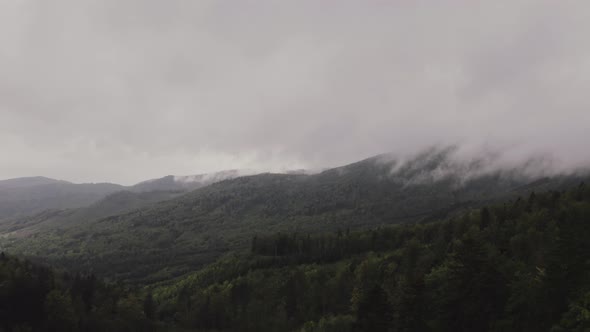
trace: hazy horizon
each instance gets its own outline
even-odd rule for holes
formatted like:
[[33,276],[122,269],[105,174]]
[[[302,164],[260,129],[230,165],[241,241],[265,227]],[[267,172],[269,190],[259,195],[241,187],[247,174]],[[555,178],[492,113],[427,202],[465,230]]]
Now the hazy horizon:
[[[171,176],[177,181],[184,182],[195,176],[206,176],[228,172],[236,172],[237,176],[245,176],[266,173],[282,173],[303,172],[308,175],[314,175],[330,169],[336,169],[367,160],[372,162],[390,164],[392,177],[402,166],[417,167],[415,163],[419,160],[427,160],[445,154],[445,161],[441,163],[430,174],[421,174],[426,177],[424,181],[434,181],[438,178],[453,174],[465,179],[476,176],[496,171],[517,171],[521,174],[533,178],[558,175],[590,174],[590,164],[569,164],[554,158],[549,154],[534,154],[522,155],[514,154],[517,150],[512,149],[502,150],[479,146],[471,147],[455,145],[447,146],[434,146],[405,154],[390,152],[375,155],[337,165],[332,165],[320,168],[282,169],[220,169],[205,173],[181,174],[161,174],[135,182],[92,181],[76,181],[65,178],[53,178],[41,174],[10,178],[0,178],[0,181],[22,178],[46,178],[74,183],[110,183],[126,186],[130,186]],[[408,183],[416,179],[406,179]]]
[[127,185],[162,176],[200,174],[230,169],[283,170],[337,167],[385,152],[407,157],[432,146],[459,145],[466,156],[499,152],[501,161],[513,163],[541,156],[551,161],[552,169],[573,169],[590,164],[590,155],[586,146],[589,135],[590,46],[585,40],[589,2],[517,1],[511,3],[459,1],[440,3],[414,2],[301,2],[245,1],[236,3],[132,0],[78,1],[11,0],[0,2],[0,148],[3,152],[0,179],[28,176],[43,176],[75,182],[113,182]]

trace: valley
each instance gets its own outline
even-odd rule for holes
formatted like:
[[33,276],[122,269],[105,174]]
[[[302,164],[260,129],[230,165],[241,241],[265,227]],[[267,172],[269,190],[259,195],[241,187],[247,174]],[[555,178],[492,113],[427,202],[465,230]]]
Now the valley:
[[[4,252],[26,258],[29,262],[9,257],[0,262],[0,275],[19,276],[9,271],[27,266],[43,286],[48,275],[61,279],[59,288],[23,293],[11,286],[0,286],[9,296],[32,297],[29,301],[63,301],[55,319],[30,323],[64,328],[73,324],[89,324],[93,318],[103,322],[96,329],[124,324],[127,330],[268,331],[456,331],[468,326],[483,331],[543,331],[545,326],[567,329],[586,324],[575,315],[584,305],[589,267],[580,260],[590,255],[585,239],[590,235],[586,219],[590,214],[590,196],[585,184],[590,178],[582,173],[533,177],[517,169],[482,172],[472,168],[473,175],[466,180],[448,150],[426,152],[400,166],[379,156],[313,175],[268,173],[223,180],[189,191],[114,192],[85,207],[61,210],[53,209],[27,217],[5,220],[0,223],[0,245]],[[99,313],[110,305],[98,296],[113,296],[109,317]],[[17,315],[7,320],[14,326],[27,323],[28,319]],[[43,317],[42,306],[35,309]]]

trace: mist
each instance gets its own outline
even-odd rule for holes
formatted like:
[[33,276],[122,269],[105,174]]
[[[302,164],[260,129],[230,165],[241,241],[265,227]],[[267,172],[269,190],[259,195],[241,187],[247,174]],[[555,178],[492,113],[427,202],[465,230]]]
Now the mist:
[[590,49],[585,32],[590,29],[589,4],[584,1],[445,2],[405,1],[386,2],[246,1],[231,3],[211,1],[155,1],[135,0],[73,1],[9,0],[0,2],[0,178],[41,175],[79,182],[107,181],[128,184],[169,174],[186,175],[233,169],[272,171],[334,167],[386,152],[407,157],[434,146],[460,146],[456,158],[467,162],[481,154],[493,165],[521,164],[533,160],[530,166],[560,172],[582,168],[590,163],[587,146],[590,115],[587,94],[590,89]]

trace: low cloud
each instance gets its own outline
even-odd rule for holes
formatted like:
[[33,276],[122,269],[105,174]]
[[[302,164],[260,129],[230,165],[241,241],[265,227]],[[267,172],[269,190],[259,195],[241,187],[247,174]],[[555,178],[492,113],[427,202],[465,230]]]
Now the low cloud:
[[231,4],[217,1],[92,0],[8,0],[0,3],[0,149],[3,155],[0,178],[31,175],[43,175],[77,181],[112,181],[128,184],[169,174],[195,174],[227,169],[279,170],[336,166],[385,152],[407,155],[435,146],[459,145],[465,157],[500,150],[505,162],[521,162],[538,157],[555,169],[576,169],[590,162],[587,146],[590,115],[587,93],[590,89],[590,47],[583,32],[590,30],[588,1],[443,2],[403,1],[388,2],[246,1]]
[[377,156],[373,161],[378,165],[389,169],[389,178],[408,186],[426,184],[441,181],[450,181],[456,185],[461,186],[473,180],[492,175],[509,180],[527,178],[533,180],[551,176],[584,175],[590,174],[590,169],[589,165],[577,166],[557,161],[548,154],[536,154],[523,153],[516,154],[509,149],[501,149],[493,150],[489,148],[469,149],[464,146],[458,145],[456,146],[434,147],[415,153],[404,155],[389,153]]

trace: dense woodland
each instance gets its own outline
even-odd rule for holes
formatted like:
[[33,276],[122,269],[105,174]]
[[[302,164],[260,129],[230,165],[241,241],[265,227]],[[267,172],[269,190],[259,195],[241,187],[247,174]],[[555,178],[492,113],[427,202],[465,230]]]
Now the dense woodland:
[[53,331],[57,332],[76,331],[154,331],[159,330],[157,323],[151,319],[154,313],[152,298],[122,285],[106,284],[92,275],[70,274],[56,271],[48,267],[37,265],[27,261],[0,253],[0,331]]
[[470,211],[454,218],[420,224],[391,226],[365,231],[342,230],[323,234],[284,233],[252,237],[250,253],[233,253],[198,271],[182,278],[137,289],[101,282],[91,275],[70,275],[2,254],[0,261],[0,319],[4,331],[137,331],[177,329],[203,331],[582,331],[590,328],[590,227],[590,191],[582,184],[567,192],[552,191]]
[[172,279],[199,269],[228,253],[247,250],[253,236],[280,233],[324,233],[339,230],[365,230],[388,225],[443,219],[470,209],[527,195],[532,191],[560,190],[580,183],[579,176],[529,177],[520,169],[499,170],[494,172],[481,172],[479,164],[456,165],[446,150],[426,153],[401,165],[376,157],[314,175],[280,174],[264,174],[242,177],[216,183],[177,197],[153,204],[174,192],[151,192],[140,194],[121,193],[111,195],[94,205],[77,210],[51,211],[23,219],[0,223],[0,247],[9,252],[72,271],[91,271],[99,277],[145,284]]
[[227,257],[194,274],[174,283],[155,287],[151,290],[157,305],[157,317],[169,323],[204,331],[586,331],[590,326],[590,191],[581,185],[567,192],[532,193],[529,197],[472,211],[456,218],[425,224],[392,227],[361,232],[342,231],[325,235],[285,234],[252,238],[251,255]]
[[466,179],[457,172],[436,181],[429,176],[445,169],[445,158],[435,154],[391,172],[391,166],[372,159],[312,176],[265,174],[224,181],[182,195],[178,192],[116,193],[86,208],[48,211],[33,216],[0,222],[0,331],[294,331],[301,332],[342,331],[548,331],[588,331],[590,324],[590,192],[583,175],[532,179],[513,172],[496,172]]

